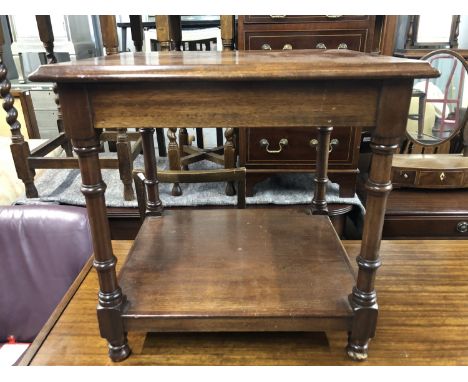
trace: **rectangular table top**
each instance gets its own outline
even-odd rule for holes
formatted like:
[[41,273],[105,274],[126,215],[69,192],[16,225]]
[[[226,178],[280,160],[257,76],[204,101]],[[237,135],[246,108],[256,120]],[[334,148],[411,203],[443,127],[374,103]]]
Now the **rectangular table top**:
[[125,81],[197,80],[289,80],[360,79],[401,78],[420,78],[437,77],[440,73],[425,61],[398,58],[347,50],[318,50],[268,51],[226,51],[222,52],[210,51],[162,52],[140,53],[123,53],[114,55],[41,66],[29,77],[31,81],[76,82]]

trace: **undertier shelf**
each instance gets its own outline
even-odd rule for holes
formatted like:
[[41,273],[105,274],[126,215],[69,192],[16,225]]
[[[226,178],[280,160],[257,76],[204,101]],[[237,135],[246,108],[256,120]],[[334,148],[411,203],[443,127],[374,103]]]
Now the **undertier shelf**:
[[126,330],[169,331],[304,331],[348,329],[352,312],[347,297],[351,293],[355,280],[347,255],[328,217],[308,215],[301,209],[215,209],[211,210],[180,210],[166,211],[163,217],[149,217],[145,219],[119,277],[119,283],[129,302],[123,313]]

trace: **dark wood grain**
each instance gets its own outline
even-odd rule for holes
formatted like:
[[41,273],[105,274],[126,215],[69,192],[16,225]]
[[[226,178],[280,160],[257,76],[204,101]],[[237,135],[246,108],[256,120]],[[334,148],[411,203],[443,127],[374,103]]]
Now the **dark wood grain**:
[[[239,80],[246,81],[266,79],[270,80],[285,79],[308,80],[323,79],[410,78],[438,77],[438,71],[434,69],[426,62],[385,56],[369,55],[360,52],[345,50],[319,50],[295,50],[286,52],[238,51],[208,52],[200,51],[133,53],[124,53],[108,56],[61,63],[52,66],[40,66],[29,78],[33,81],[89,82],[106,81],[132,82],[138,80],[145,82],[152,81],[167,81],[182,80],[186,81],[215,80]],[[216,70],[211,66],[216,64]],[[366,70],[361,70],[365,64]]]
[[[367,344],[374,335],[377,315],[375,272],[380,264],[379,253],[386,197],[390,189],[391,156],[405,129],[413,77],[431,77],[439,74],[426,62],[396,59],[353,52],[328,52],[317,54],[302,52],[282,54],[261,52],[223,53],[210,52],[187,54],[172,52],[158,55],[126,54],[85,61],[78,65],[57,65],[48,74],[39,69],[34,79],[58,79],[65,124],[78,154],[95,250],[95,267],[99,274],[98,314],[101,336],[108,341],[112,361],[123,361],[129,354],[126,330],[257,330],[261,331],[319,329],[325,330],[338,328],[349,330],[348,355],[356,361],[367,358]],[[293,215],[285,216],[283,210],[225,210],[188,212],[160,217],[147,217],[131,251],[139,254],[129,258],[120,278],[130,296],[128,303],[115,277],[115,259],[112,253],[104,196],[104,188],[98,158],[99,142],[97,128],[107,127],[126,128],[142,128],[167,126],[171,135],[175,135],[175,127],[276,127],[327,127],[364,126],[373,127],[372,144],[374,155],[368,183],[369,194],[357,280],[347,303],[341,293],[343,285],[353,284],[350,267],[346,263],[340,242],[327,216]],[[248,290],[239,286],[220,284],[215,280],[230,280],[231,274],[247,278]],[[180,154],[177,145],[169,146],[175,156]],[[228,110],[205,106],[227,104]],[[264,264],[256,263],[255,257],[264,258]],[[210,244],[222,239],[218,249]],[[249,226],[250,220],[257,223],[253,231]],[[244,258],[242,251],[256,255]],[[250,306],[249,296],[257,303]],[[318,253],[311,252],[318,246]]]
[[[468,291],[468,284],[466,280],[468,241],[407,241],[382,241],[381,255],[385,264],[380,271],[377,285],[381,307],[376,337],[372,343],[372,355],[364,365],[468,365],[468,311],[465,296]],[[129,339],[133,344],[133,355],[121,364],[126,365],[353,365],[352,361],[346,358],[342,333],[331,331],[326,334],[305,332],[277,333],[129,333]],[[96,272],[91,270],[71,301],[63,304],[64,310],[59,319],[52,325],[45,327],[23,358],[22,365],[112,365],[105,351],[105,340],[99,338],[99,331],[95,313],[95,294],[98,284]],[[118,259],[117,269],[123,264],[132,243],[128,241],[113,242],[114,252]],[[344,246],[352,260],[359,254],[360,242],[343,241]],[[402,293],[406,293],[406,299],[401,298]]]
[[[163,218],[149,218],[144,221],[118,281],[132,303],[122,316],[129,330],[163,331],[171,330],[192,331],[204,326],[205,330],[223,331],[252,330],[276,330],[272,322],[286,330],[323,327],[346,329],[351,312],[346,297],[354,282],[346,256],[327,216],[310,217],[302,211],[259,209],[238,210],[229,209],[225,210],[187,211],[168,211]],[[332,279],[325,281],[313,275],[328,273]],[[314,323],[322,318],[331,319],[328,323]],[[285,234],[290,228],[294,228],[295,236]],[[307,244],[312,241],[318,244],[313,249]],[[153,232],[158,232],[160,236],[155,241]],[[286,268],[292,272],[282,272]]]

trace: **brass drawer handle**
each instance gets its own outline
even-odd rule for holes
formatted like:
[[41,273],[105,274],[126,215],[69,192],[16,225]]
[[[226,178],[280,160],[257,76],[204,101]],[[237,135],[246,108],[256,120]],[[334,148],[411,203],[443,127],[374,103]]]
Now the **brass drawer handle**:
[[439,177],[441,182],[443,182],[445,180],[446,176],[444,172],[442,172]]
[[464,221],[457,223],[457,231],[461,233],[466,233],[468,230],[468,222]]
[[337,19],[342,17],[344,15],[326,15],[327,18],[332,19]]
[[282,138],[279,142],[279,149],[277,150],[270,150],[269,147],[269,143],[267,139],[261,139],[259,143],[260,143],[260,147],[265,148],[268,153],[273,154],[277,154],[281,152],[282,152],[283,148],[287,146],[288,144],[288,140],[284,138]]
[[293,48],[291,44],[285,44],[282,49],[285,50],[292,50]]
[[270,18],[275,19],[282,19],[286,18],[287,15],[270,15]]
[[348,47],[346,43],[341,43],[338,45],[338,49],[348,49]]
[[[335,138],[330,141],[329,153],[330,151],[330,154],[333,150],[333,148],[338,146],[339,144],[339,140]],[[318,140],[316,139],[311,139],[309,143],[310,147],[315,148],[317,151],[318,147]]]
[[272,50],[271,46],[270,45],[265,43],[265,45],[264,43],[261,47],[262,50]]
[[321,42],[316,45],[316,49],[327,49],[326,45],[323,43]]

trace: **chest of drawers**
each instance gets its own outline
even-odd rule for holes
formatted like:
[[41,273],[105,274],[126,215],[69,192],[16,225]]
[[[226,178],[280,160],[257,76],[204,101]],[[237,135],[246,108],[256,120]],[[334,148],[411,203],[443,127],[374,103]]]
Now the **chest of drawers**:
[[[385,19],[381,16],[353,15],[342,16],[338,15],[245,15],[238,18],[238,50],[276,50],[315,49],[347,49],[366,52],[379,51],[385,23]],[[300,128],[256,131],[250,128],[239,132],[239,147],[240,165],[247,168],[247,195],[253,196],[255,184],[276,173],[299,172],[314,172],[316,151],[310,141],[316,137],[316,132]],[[348,127],[332,131],[331,140],[335,139],[329,159],[329,178],[340,185],[340,196],[345,197],[354,196],[358,171],[358,160],[360,144],[360,128]]]

